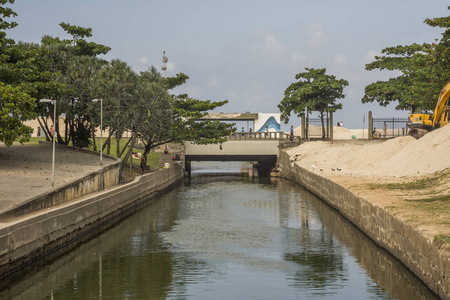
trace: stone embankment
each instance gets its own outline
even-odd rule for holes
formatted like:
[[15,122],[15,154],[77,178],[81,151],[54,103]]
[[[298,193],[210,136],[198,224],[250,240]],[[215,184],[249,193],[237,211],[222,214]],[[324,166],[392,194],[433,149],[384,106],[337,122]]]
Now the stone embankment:
[[442,251],[435,246],[432,240],[428,239],[412,226],[394,216],[385,209],[366,200],[328,178],[317,173],[306,169],[295,162],[287,152],[281,151],[279,159],[281,176],[298,183],[325,201],[338,211],[380,246],[385,249],[398,259],[415,274],[433,291],[442,299],[450,299],[450,281],[448,277],[450,273],[450,259],[448,252]]

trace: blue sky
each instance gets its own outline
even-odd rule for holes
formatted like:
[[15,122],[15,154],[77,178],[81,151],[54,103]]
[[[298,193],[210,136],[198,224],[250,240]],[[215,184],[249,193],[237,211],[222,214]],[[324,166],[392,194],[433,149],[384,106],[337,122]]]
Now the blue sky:
[[[137,71],[145,70],[153,65],[161,70],[163,49],[169,59],[167,77],[182,72],[190,76],[188,83],[173,91],[204,100],[229,100],[228,104],[216,110],[226,112],[279,112],[277,106],[283,97],[284,91],[295,79],[295,74],[303,72],[306,67],[327,68],[327,73],[349,81],[349,85],[344,91],[346,98],[342,100],[343,108],[335,114],[335,121],[342,120],[347,128],[362,128],[364,115],[371,109],[376,117],[407,117],[407,112],[395,111],[393,107],[383,108],[376,104],[361,104],[365,86],[378,80],[384,80],[396,74],[377,71],[366,71],[363,67],[386,47],[433,41],[440,38],[442,31],[423,24],[424,19],[448,15],[448,0],[380,0],[376,1],[360,0],[280,0],[276,1],[260,0],[221,1],[175,0],[130,0],[126,1],[110,0],[17,0],[11,7],[19,14],[15,19],[20,25],[6,33],[17,41],[39,42],[43,34],[68,38],[59,26],[60,21],[93,29],[93,36],[90,40],[113,48],[105,57],[109,60],[117,58],[125,61]],[[293,115],[288,125],[299,126],[300,120]]]

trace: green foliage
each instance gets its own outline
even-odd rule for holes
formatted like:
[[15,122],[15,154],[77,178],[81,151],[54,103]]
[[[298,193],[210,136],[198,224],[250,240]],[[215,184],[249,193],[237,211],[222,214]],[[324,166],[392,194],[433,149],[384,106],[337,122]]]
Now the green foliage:
[[284,94],[285,96],[278,106],[281,113],[281,120],[288,123],[292,112],[298,116],[307,109],[310,111],[329,112],[334,112],[338,109],[342,109],[342,104],[337,104],[335,99],[341,99],[345,97],[343,93],[344,87],[348,85],[348,81],[341,79],[337,80],[335,76],[331,75],[326,75],[326,69],[324,68],[320,69],[306,68],[306,72],[298,73],[295,77],[298,81],[293,83],[285,90]]
[[432,109],[434,103],[429,100],[436,92],[431,91],[429,84],[430,80],[424,71],[424,67],[428,66],[431,62],[431,56],[432,50],[430,45],[426,44],[420,45],[414,44],[410,46],[400,46],[385,48],[382,52],[385,56],[379,56],[375,57],[376,61],[366,65],[366,70],[373,70],[377,69],[382,70],[399,71],[403,74],[391,79],[387,81],[379,81],[366,86],[365,90],[365,94],[361,101],[365,103],[377,101],[381,106],[386,106],[391,103],[397,101],[396,109],[415,111],[418,109],[425,110]]
[[66,40],[62,42],[64,42],[73,45],[72,50],[75,56],[95,56],[108,53],[111,49],[111,48],[103,45],[92,42],[85,41],[85,38],[92,36],[92,28],[86,28],[78,26],[72,25],[63,22],[59,24],[68,34],[72,35],[72,40],[70,41]]
[[201,100],[188,97],[185,93],[184,95],[173,96],[172,102],[174,117],[174,123],[172,133],[172,141],[190,141],[199,144],[211,144],[222,143],[226,141],[226,137],[229,133],[233,125],[217,121],[207,120],[209,121],[198,120],[201,118],[209,111],[226,104],[228,100],[219,101]]
[[368,184],[371,189],[402,190],[419,190],[430,189],[440,184],[438,183],[446,178],[450,175],[450,169],[444,169],[446,170],[439,171],[430,176],[409,182],[394,183],[380,184]]
[[450,236],[442,234],[440,234],[433,237],[433,242],[439,245],[448,244],[450,244]]
[[4,142],[6,146],[11,146],[13,142],[17,140],[21,143],[28,142],[33,129],[22,124],[22,122],[36,117],[36,115],[33,111],[35,106],[35,99],[22,91],[22,88],[0,83],[0,141]]
[[175,76],[177,77],[169,77],[165,78],[167,89],[171,90],[172,89],[185,83],[189,78],[186,74],[180,73]]
[[401,45],[393,47],[389,47],[382,50],[383,56],[376,56],[375,61],[366,65],[366,70],[385,70],[394,71],[401,74],[399,76],[391,78],[386,81],[378,81],[365,87],[365,94],[362,99],[362,103],[377,102],[382,106],[386,106],[391,103],[397,102],[396,110],[410,110],[412,113],[418,110],[427,111],[434,109],[439,93],[442,88],[449,80],[448,74],[450,74],[450,16],[431,19],[426,19],[425,23],[434,27],[439,27],[444,29],[441,40],[434,43],[413,44],[405,46]]
[[149,149],[163,143],[171,138],[171,133],[173,122],[173,117],[171,99],[166,87],[164,78],[158,73],[156,69],[152,67],[147,71],[141,73],[137,87],[135,91],[136,95],[136,99],[133,108],[135,112],[134,124],[133,129],[138,133],[138,137],[141,138],[146,146],[146,153],[148,153]]
[[4,18],[8,18],[15,17],[18,15],[10,8],[5,6],[6,3],[14,4],[15,0],[0,0],[0,47],[3,47],[8,44],[13,44],[14,40],[6,38],[6,34],[5,30],[13,28],[17,26],[18,25],[16,22],[12,21],[13,22],[9,22]]
[[[224,137],[228,134],[230,125],[209,121],[201,122],[197,120],[207,111],[223,105],[228,101],[215,102],[192,99],[186,95],[172,96],[167,91],[185,83],[189,77],[182,72],[171,78],[164,78],[153,68],[138,75],[125,63],[119,60],[114,60],[109,63],[96,57],[110,51],[109,47],[85,40],[92,37],[92,29],[69,24],[63,22],[59,24],[64,31],[71,36],[71,39],[62,39],[44,35],[40,45],[23,43],[17,44],[2,42],[0,49],[0,82],[19,87],[21,91],[37,99],[48,98],[57,100],[57,116],[65,114],[66,131],[63,139],[60,135],[59,118],[53,121],[58,143],[71,144],[80,147],[90,147],[90,135],[100,122],[100,110],[92,102],[93,98],[103,99],[103,127],[109,127],[117,135],[117,156],[123,155],[126,147],[120,147],[120,139],[123,132],[128,130],[132,132],[132,136],[128,142],[132,148],[137,138],[143,139],[146,143],[146,151],[166,142],[181,141],[186,139],[200,143],[215,143],[224,141]],[[36,109],[40,121],[48,132],[48,120],[53,118],[53,108],[46,105],[37,105],[29,108]],[[0,10],[0,30],[13,28],[17,24],[4,21],[4,17],[15,16],[13,11],[2,6]],[[0,0],[1,4],[14,1]]]

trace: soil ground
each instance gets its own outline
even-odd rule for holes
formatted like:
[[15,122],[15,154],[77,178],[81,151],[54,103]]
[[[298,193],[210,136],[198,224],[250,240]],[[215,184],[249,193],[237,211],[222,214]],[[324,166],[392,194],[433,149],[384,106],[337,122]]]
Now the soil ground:
[[[31,198],[43,193],[47,193],[53,189],[51,185],[52,181],[52,156],[53,150],[51,142],[39,145],[14,145],[10,147],[0,146],[0,172],[1,176],[0,185],[0,212],[1,212],[20,204]],[[59,187],[83,177],[93,172],[101,169],[99,155],[87,153],[83,151],[79,151],[57,147],[55,150],[55,163],[54,182],[55,188]],[[116,160],[103,156],[103,167],[112,164]]]

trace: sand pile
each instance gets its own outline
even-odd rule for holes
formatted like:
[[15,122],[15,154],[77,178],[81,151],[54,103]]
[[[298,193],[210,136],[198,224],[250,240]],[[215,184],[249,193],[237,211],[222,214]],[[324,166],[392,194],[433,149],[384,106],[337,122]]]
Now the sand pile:
[[[333,129],[333,138],[336,140],[350,140],[354,138],[352,137],[356,137],[357,139],[368,138],[368,129],[350,129],[343,127],[334,126]],[[321,136],[322,132],[322,130],[320,126],[318,126],[310,125],[310,131],[313,136]],[[300,126],[294,129],[294,135],[299,136],[301,136],[301,128]]]
[[[328,142],[309,142],[289,150],[288,153],[297,164],[315,172],[321,172],[325,175],[329,174],[334,175],[342,174],[353,175],[408,176],[422,175],[450,168],[450,158],[447,153],[450,148],[450,125],[431,132],[418,140],[408,136],[400,137],[383,142],[378,140],[372,141],[365,141],[351,140],[332,143]],[[335,127],[339,130],[338,134],[346,134],[351,131],[345,128]]]

